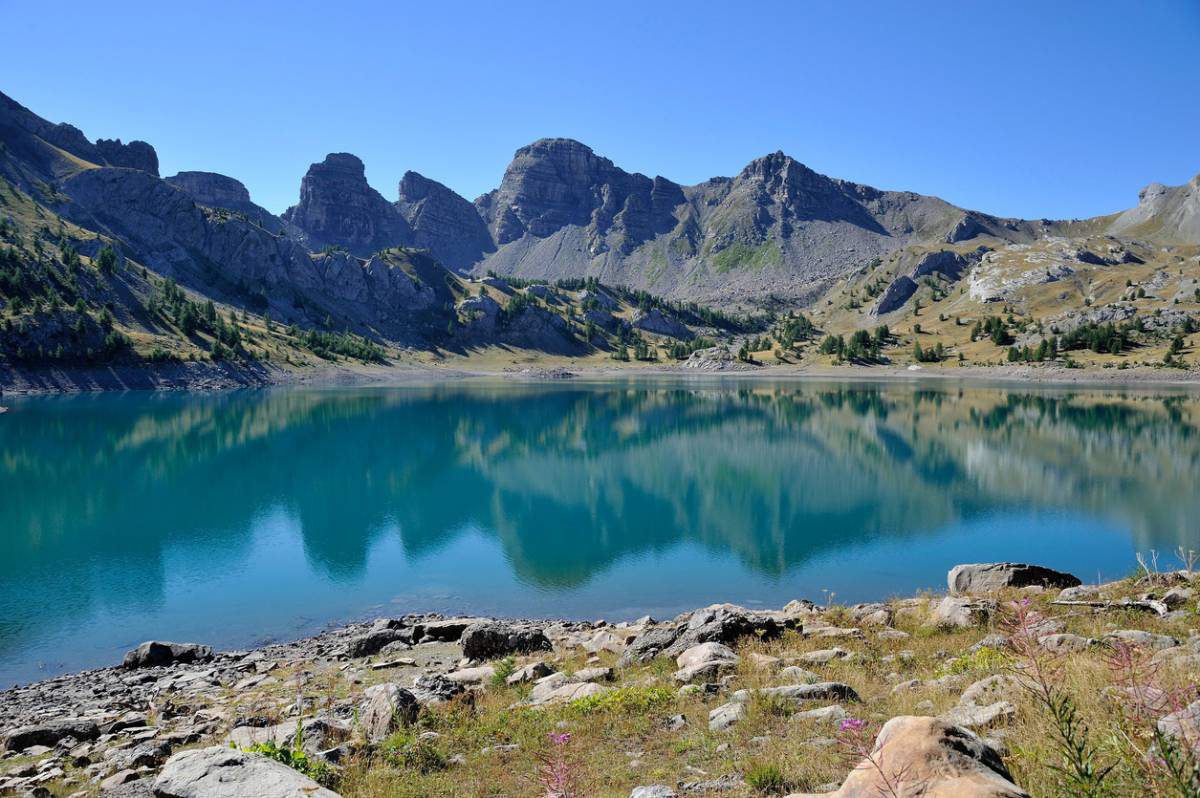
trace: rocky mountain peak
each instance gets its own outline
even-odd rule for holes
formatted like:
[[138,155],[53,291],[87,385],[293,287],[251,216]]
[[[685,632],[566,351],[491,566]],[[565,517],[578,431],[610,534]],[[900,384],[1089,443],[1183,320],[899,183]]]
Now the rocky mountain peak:
[[428,249],[434,257],[446,265],[459,270],[466,270],[494,248],[487,226],[474,205],[444,185],[412,171],[407,171],[399,183],[399,198],[395,206],[412,230],[413,246]]
[[571,139],[554,138],[539,140],[517,150],[498,189],[480,199],[476,205],[490,226],[497,246],[528,236],[545,238],[570,225],[584,227],[589,251],[596,255],[614,247],[626,253],[656,233],[671,229],[675,221],[669,210],[684,199],[679,187],[661,178],[657,183],[644,175],[626,172],[615,166],[611,160],[596,155],[590,147]]
[[299,203],[284,213],[284,219],[303,232],[312,248],[318,249],[329,245],[343,247],[356,255],[367,256],[383,248],[410,243],[411,229],[399,211],[367,183],[363,161],[350,153],[331,153],[321,162],[312,164],[301,182]]
[[138,169],[159,176],[159,164],[157,154],[154,148],[146,142],[138,140],[131,141],[127,144],[123,144],[120,139],[98,139],[95,146],[109,166]]

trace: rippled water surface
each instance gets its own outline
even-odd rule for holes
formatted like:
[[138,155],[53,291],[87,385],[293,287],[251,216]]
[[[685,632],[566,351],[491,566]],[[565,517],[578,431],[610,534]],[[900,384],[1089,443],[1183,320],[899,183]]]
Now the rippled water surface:
[[545,384],[485,383],[369,389],[286,389],[212,394],[143,394],[5,399],[10,411],[0,415],[0,686],[116,661],[144,638],[191,640],[227,647],[300,636],[332,622],[372,615],[434,610],[520,616],[632,618],[647,613],[662,617],[717,601],[776,606],[798,597],[855,602],[944,585],[945,571],[955,563],[1004,559],[1033,561],[1071,571],[1088,581],[1125,575],[1135,566],[1134,552],[1200,545],[1200,404],[1189,394],[980,387],[749,382],[712,380]]

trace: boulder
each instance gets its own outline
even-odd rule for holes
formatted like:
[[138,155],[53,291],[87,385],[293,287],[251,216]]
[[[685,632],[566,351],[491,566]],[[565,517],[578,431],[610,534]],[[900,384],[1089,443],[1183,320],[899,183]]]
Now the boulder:
[[347,655],[353,658],[367,657],[378,653],[390,644],[398,642],[407,644],[413,642],[412,630],[408,629],[403,630],[399,629],[383,628],[372,630],[365,634],[349,641],[347,645]]
[[554,673],[555,669],[550,665],[544,662],[536,662],[517,669],[510,675],[506,678],[506,683],[510,686],[528,682],[532,682]]
[[1149,648],[1157,651],[1173,648],[1179,645],[1179,640],[1169,636],[1138,630],[1118,630],[1105,635],[1105,640],[1120,642],[1135,646]]
[[62,719],[22,727],[12,730],[6,735],[4,747],[10,751],[21,751],[32,746],[53,747],[63,740],[68,738],[80,741],[94,740],[99,736],[100,731],[96,722],[84,719]]
[[923,798],[1029,798],[1028,794],[1014,783],[999,754],[972,732],[931,717],[901,716],[889,720],[881,730],[874,745],[874,761],[882,763],[888,780],[870,760],[864,760],[854,768],[838,790],[822,794],[828,798],[877,798],[881,795],[919,795]]
[[147,641],[125,654],[122,666],[126,669],[207,662],[213,659],[213,651],[209,646],[192,643],[179,643],[155,641]]
[[428,674],[415,677],[411,691],[420,704],[439,704],[447,702],[465,693],[465,688],[460,684],[449,679],[443,674]]
[[735,664],[740,660],[737,654],[727,646],[717,642],[708,642],[691,647],[679,655],[676,659],[676,663],[679,668],[685,668],[707,662],[720,660]]
[[539,706],[566,703],[602,694],[612,689],[592,682],[577,683],[573,682],[559,683],[548,682],[535,687],[526,703],[530,706]]
[[484,622],[471,625],[462,632],[461,641],[464,656],[473,660],[487,660],[514,654],[522,654],[552,650],[551,643],[540,628],[520,626],[496,622]]
[[821,700],[860,701],[858,694],[850,686],[837,682],[819,682],[813,684],[791,685],[758,689],[754,690],[744,689],[736,691],[733,695],[733,701],[746,702],[754,695],[787,701],[796,704],[806,701]]
[[947,596],[934,608],[931,618],[930,623],[936,626],[964,628],[986,623],[994,608],[994,603],[983,601],[972,601],[961,597]]
[[1158,721],[1157,726],[1161,733],[1191,745],[1196,753],[1200,753],[1200,701],[1196,701],[1184,708],[1165,716]]
[[337,794],[297,771],[260,754],[243,752],[217,746],[180,752],[170,758],[154,782],[153,789],[158,798],[276,798],[338,798]]
[[384,683],[367,688],[364,692],[362,726],[369,741],[378,741],[384,739],[400,726],[415,722],[419,708],[418,700],[413,693],[392,683]]
[[472,686],[481,685],[491,681],[495,675],[496,671],[493,666],[481,666],[477,667],[459,669],[446,674],[446,678],[463,685],[468,686]]
[[958,596],[974,593],[993,593],[1006,588],[1018,588],[1030,586],[1038,586],[1046,588],[1069,588],[1081,585],[1081,580],[1072,575],[1036,565],[1003,562],[982,564],[960,564],[950,570],[947,578],[950,595]]
[[713,731],[721,731],[729,728],[737,723],[746,715],[746,702],[732,701],[709,711],[709,729]]
[[629,798],[677,798],[677,793],[673,788],[667,785],[651,785],[649,786],[639,786],[634,788],[631,792]]

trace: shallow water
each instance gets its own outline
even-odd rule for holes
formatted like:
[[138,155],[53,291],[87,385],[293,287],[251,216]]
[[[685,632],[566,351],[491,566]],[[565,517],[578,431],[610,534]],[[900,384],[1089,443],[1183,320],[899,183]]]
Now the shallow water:
[[1135,552],[1156,549],[1165,565],[1178,545],[1200,548],[1200,402],[1189,394],[936,385],[768,382],[709,379],[529,384],[486,382],[362,389],[283,389],[215,394],[130,394],[10,399],[0,422],[0,686],[119,661],[124,651],[146,638],[189,640],[231,648],[311,633],[332,622],[374,615],[432,610],[523,616],[629,619],[647,613],[662,617],[717,601],[776,607],[794,598],[856,602],[941,587],[954,563],[1011,559],[1068,569],[1087,581],[1124,576],[1135,567]]

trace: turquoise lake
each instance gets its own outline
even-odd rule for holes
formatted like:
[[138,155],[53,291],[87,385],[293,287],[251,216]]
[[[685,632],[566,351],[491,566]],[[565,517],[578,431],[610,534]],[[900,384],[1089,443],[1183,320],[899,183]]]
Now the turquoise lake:
[[119,661],[126,650],[152,637],[233,647],[299,637],[339,621],[432,610],[509,616],[629,619],[648,613],[662,618],[714,602],[777,607],[794,598],[856,602],[945,587],[945,571],[957,563],[1020,559],[1070,571],[1087,581],[1125,576],[1136,567],[1135,553],[1156,550],[1166,566],[1179,545],[1200,548],[1200,403],[1189,393],[938,385],[742,381],[713,379],[536,384],[494,381],[380,388],[281,389],[214,394],[152,393],[12,398],[0,418],[0,687]]

